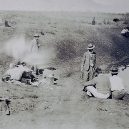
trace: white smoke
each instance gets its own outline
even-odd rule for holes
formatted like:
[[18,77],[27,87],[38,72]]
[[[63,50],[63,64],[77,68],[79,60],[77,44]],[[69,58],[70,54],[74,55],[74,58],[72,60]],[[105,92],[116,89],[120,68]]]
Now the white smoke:
[[16,36],[18,37],[14,37],[5,43],[4,49],[4,53],[8,55],[8,56],[12,56],[15,60],[19,61],[23,61],[31,65],[45,65],[51,61],[55,56],[55,52],[54,48],[46,48],[42,47],[38,53],[36,52],[31,52],[31,47],[32,47],[30,42],[26,42],[24,36]]
[[17,60],[19,60],[23,58],[25,56],[26,56],[27,53],[29,49],[29,47],[26,43],[25,45],[25,38],[22,36],[18,36],[20,37],[14,37],[5,43],[4,50],[4,52],[8,55],[13,57]]

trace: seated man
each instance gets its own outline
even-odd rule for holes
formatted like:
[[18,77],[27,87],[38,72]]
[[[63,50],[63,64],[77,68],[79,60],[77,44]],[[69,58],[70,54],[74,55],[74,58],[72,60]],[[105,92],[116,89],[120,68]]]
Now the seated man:
[[111,70],[111,74],[112,76],[110,78],[110,83],[111,87],[112,97],[114,99],[123,99],[124,95],[125,97],[126,92],[124,86],[123,80],[118,76],[118,68],[117,67],[113,67]]
[[106,99],[110,97],[111,93],[109,80],[107,76],[103,73],[105,73],[105,68],[101,67],[103,68],[99,68],[98,72],[98,76],[93,79],[90,81],[89,81],[84,84],[85,87],[84,87],[83,91],[86,91],[88,96],[92,96],[98,98]]

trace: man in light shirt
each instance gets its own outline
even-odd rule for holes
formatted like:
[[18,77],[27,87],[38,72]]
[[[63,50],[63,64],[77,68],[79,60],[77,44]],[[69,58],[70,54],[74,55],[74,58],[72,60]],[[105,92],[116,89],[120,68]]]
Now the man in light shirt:
[[113,67],[111,70],[111,75],[113,75],[109,78],[111,87],[112,97],[114,99],[123,99],[123,98],[125,95],[126,94],[123,81],[118,75],[118,68],[117,67]]
[[99,75],[93,79],[87,82],[85,82],[84,86],[85,86],[83,90],[84,91],[86,92],[88,96],[92,96],[97,98],[106,99],[110,97],[111,93],[109,78],[108,77],[105,73],[105,69],[104,67],[100,67],[98,71],[98,73]]
[[31,52],[37,53],[38,52],[40,47],[39,38],[40,37],[37,33],[36,35],[35,33],[34,38],[31,42],[31,46],[32,44],[31,48]]

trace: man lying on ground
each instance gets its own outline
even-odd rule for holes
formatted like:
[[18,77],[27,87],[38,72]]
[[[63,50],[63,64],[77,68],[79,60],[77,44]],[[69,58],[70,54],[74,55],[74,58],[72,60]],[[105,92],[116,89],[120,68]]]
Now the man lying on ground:
[[105,70],[102,66],[102,68],[99,68],[98,72],[98,76],[91,80],[85,83],[84,86],[85,86],[83,90],[84,91],[86,92],[88,96],[92,96],[98,98],[106,99],[110,97],[111,93],[110,86],[109,78],[105,75]]
[[[31,85],[35,85],[36,79],[36,78],[31,69],[30,69],[25,65],[27,64],[23,62],[20,64],[18,64],[14,66],[12,65],[9,70],[7,70],[2,79],[2,81],[7,82],[15,83],[16,84],[20,84],[20,82],[21,82],[26,83]],[[25,78],[27,81],[25,82]]]

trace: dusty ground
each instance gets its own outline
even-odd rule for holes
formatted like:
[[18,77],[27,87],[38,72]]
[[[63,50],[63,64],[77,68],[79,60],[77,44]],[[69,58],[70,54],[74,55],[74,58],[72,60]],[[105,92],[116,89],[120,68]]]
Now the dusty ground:
[[[8,40],[16,35],[21,35],[25,34],[26,40],[30,40],[35,30],[39,32],[41,31],[45,32],[45,36],[41,36],[42,50],[45,48],[48,49],[49,54],[49,48],[54,48],[56,57],[45,64],[47,66],[54,66],[58,69],[56,73],[59,79],[58,84],[56,85],[51,85],[45,84],[38,87],[34,87],[26,85],[20,85],[7,84],[0,81],[0,97],[10,97],[11,101],[11,115],[7,117],[4,113],[4,104],[0,102],[0,129],[60,129],[125,129],[129,129],[128,117],[129,119],[129,101],[127,95],[124,101],[108,100],[101,100],[93,98],[88,98],[82,91],[83,88],[79,79],[80,75],[80,68],[81,58],[86,49],[87,43],[93,43],[96,45],[97,59],[97,65],[105,64],[109,65],[113,63],[122,64],[128,64],[128,59],[124,61],[122,60],[129,57],[129,40],[125,38],[120,35],[121,25],[115,25],[112,21],[112,17],[123,17],[120,15],[96,15],[98,22],[102,24],[103,18],[107,19],[111,21],[111,25],[105,25],[101,24],[94,26],[88,23],[92,20],[93,13],[89,15],[81,14],[65,14],[61,15],[43,14],[32,14],[16,13],[9,15],[9,12],[4,12],[0,15],[4,15],[10,19],[16,20],[17,24],[11,28],[6,28],[0,25],[0,33],[1,49]],[[0,76],[2,76],[5,71],[8,67],[13,58],[1,53],[0,60]],[[129,91],[128,81],[129,75],[128,69],[120,73],[120,77],[121,75],[125,81],[126,85],[126,89]]]

